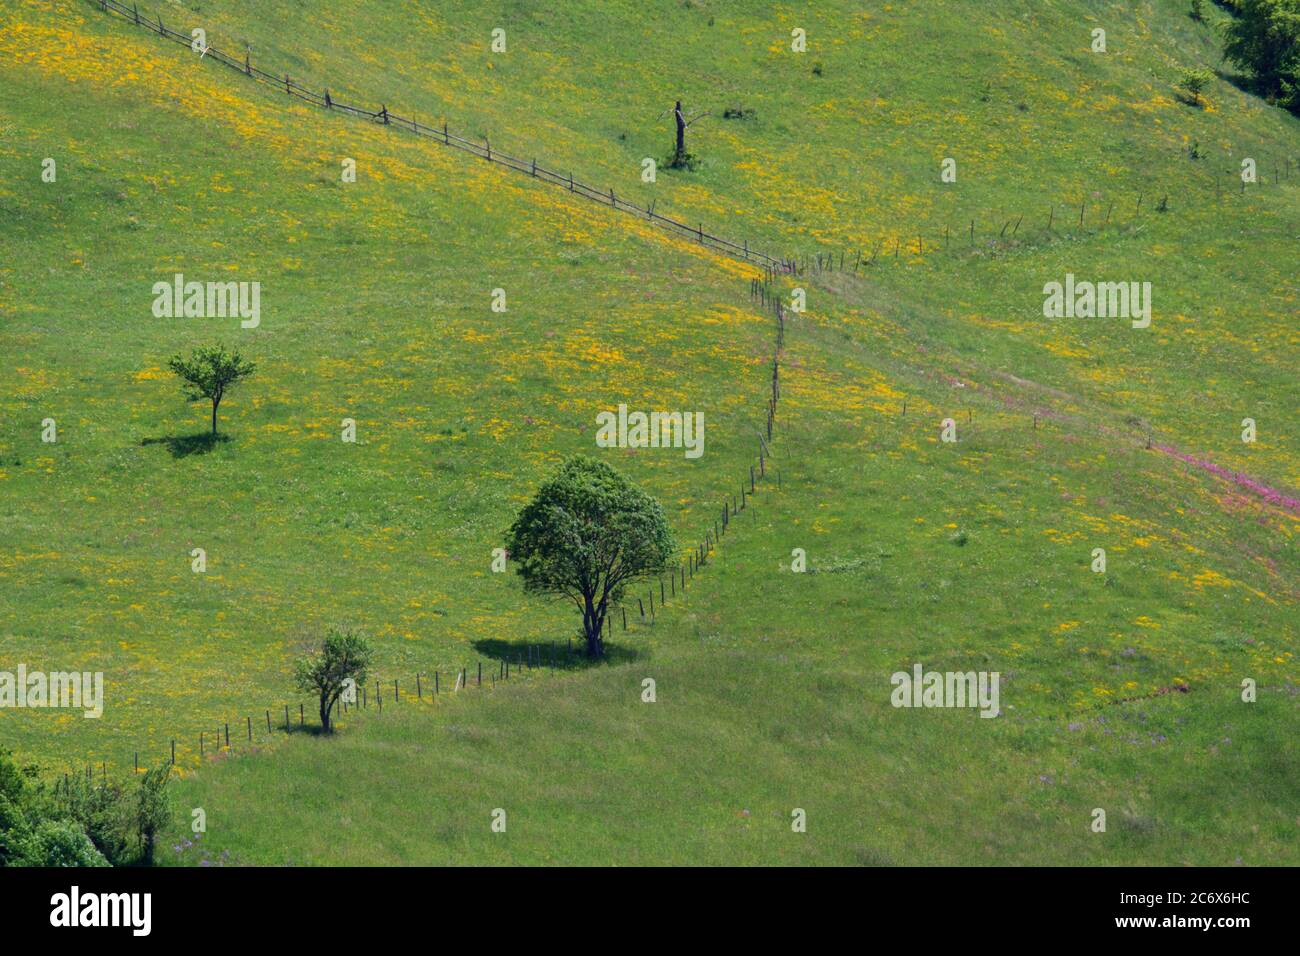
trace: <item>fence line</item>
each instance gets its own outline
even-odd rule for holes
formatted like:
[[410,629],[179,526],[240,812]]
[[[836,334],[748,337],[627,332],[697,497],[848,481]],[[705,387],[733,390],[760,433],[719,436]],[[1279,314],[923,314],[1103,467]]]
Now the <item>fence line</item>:
[[[242,59],[205,44],[203,54],[241,74],[311,104],[401,129],[509,168],[624,213],[649,220],[675,234],[739,260],[764,267],[768,274],[779,272],[803,275],[812,263],[812,257],[779,257],[751,248],[747,240],[738,243],[705,230],[702,222],[693,225],[657,212],[653,201],[645,207],[616,195],[615,189],[601,190],[538,163],[537,158],[525,159],[494,149],[486,137],[482,143],[451,131],[445,121],[440,129],[389,111],[384,102],[377,111],[338,101],[327,90],[317,92],[293,80],[289,74],[275,74],[254,66],[247,51]],[[90,0],[106,11],[192,49],[196,40],[165,25],[158,13],[153,21],[139,11],[138,3],[127,4],[121,0]],[[913,237],[917,256],[929,251],[962,250],[961,242],[954,243],[951,229],[945,225],[942,242],[931,238],[929,247],[920,231],[895,234],[892,255],[885,248],[886,258],[899,259],[903,250],[911,254]],[[995,218],[991,224],[997,238],[981,240],[995,246],[1006,242],[1008,227],[1014,240],[1026,215],[1018,212],[1014,218]],[[885,242],[878,240],[869,259],[864,259],[865,249],[854,249],[855,274],[860,266],[876,264]],[[1292,162],[1285,156],[1280,169],[1275,159],[1272,168],[1274,184],[1291,177]],[[1054,232],[1058,202],[1048,206],[1045,231]],[[978,217],[970,220],[966,248],[975,248]],[[1109,226],[1117,203],[1106,201],[1104,218],[1097,214]],[[1085,229],[1087,201],[1079,205],[1078,229]],[[1144,193],[1138,192],[1132,220],[1141,216]],[[1169,194],[1163,194],[1156,205],[1159,212],[1168,210]],[[1222,177],[1214,175],[1216,198],[1223,195]],[[1267,183],[1267,174],[1261,172],[1258,184]],[[825,270],[817,253],[818,272]],[[842,270],[845,252],[838,254]],[[1245,193],[1247,184],[1243,180],[1240,192]],[[982,238],[993,235],[981,231]],[[1074,210],[1073,204],[1062,207]]]
[[[654,211],[617,197],[613,189],[602,191],[538,164],[535,159],[526,161],[494,149],[486,139],[482,145],[451,132],[445,123],[440,130],[390,112],[384,104],[378,112],[342,103],[332,98],[327,89],[320,94],[294,82],[287,74],[281,77],[252,66],[249,54],[241,61],[213,47],[205,46],[204,53],[226,66],[315,105],[405,129],[564,188],[577,195],[650,220],[742,261],[761,266],[765,273],[760,285],[765,291],[777,274],[798,273],[796,260],[775,257],[721,237]],[[723,498],[720,516],[682,563],[670,571],[667,588],[663,576],[657,576],[661,608],[678,595],[707,564],[734,517],[746,511],[760,481],[766,478],[779,394],[779,362],[784,343],[784,307],[768,293],[759,294],[760,280],[751,281],[751,296],[772,310],[778,326],[772,363],[771,394],[767,401],[765,428],[766,442],[760,433],[758,455],[739,485],[739,498],[733,492]],[[193,38],[168,28],[159,16],[154,22],[139,12],[138,4],[127,5],[119,0],[95,0],[101,8],[186,46],[192,46]],[[263,710],[268,735],[278,729],[290,733],[293,723],[290,705],[282,704],[283,720],[272,718],[272,709]],[[543,666],[542,645],[526,645],[526,655],[516,657],[516,670]],[[654,586],[637,599],[641,620],[655,620]],[[212,736],[213,751],[231,750],[230,723],[223,722]],[[489,672],[490,687],[510,679],[510,659],[502,659],[495,674]],[[248,743],[255,742],[253,715],[245,714],[243,727]],[[351,709],[369,709],[369,685],[359,689],[359,700]],[[440,671],[434,670],[430,701],[443,694]],[[470,684],[468,668],[457,670],[455,692]],[[427,674],[415,674],[417,701],[423,701]],[[208,730],[198,734],[200,760],[208,754]],[[603,623],[606,637],[612,628],[613,607],[607,607]],[[306,704],[298,702],[298,727],[306,727]],[[619,604],[623,631],[630,630],[626,604]],[[382,711],[383,685],[376,681],[376,707]],[[482,664],[479,660],[474,678],[476,688],[483,685]],[[169,760],[175,766],[177,738],[171,738]],[[348,704],[340,701],[335,704],[337,714],[348,714]],[[94,783],[94,764],[86,764],[87,781]],[[399,682],[393,681],[393,701],[400,701]],[[549,645],[551,667],[556,665],[554,645]],[[102,779],[107,780],[107,761],[101,761]],[[134,752],[133,767],[139,772],[139,751]],[[64,774],[64,787],[70,784],[71,772]],[[567,653],[574,654],[571,638]],[[236,721],[236,740],[240,728]]]
[[[845,270],[846,252],[794,257],[776,257],[706,231],[701,222],[695,226],[656,212],[653,201],[647,208],[617,196],[614,189],[601,190],[539,164],[493,149],[487,138],[481,144],[452,132],[445,122],[440,129],[388,111],[386,103],[377,111],[339,102],[327,90],[316,92],[293,81],[289,74],[275,75],[252,65],[249,53],[241,60],[211,46],[204,46],[203,53],[231,69],[313,105],[405,130],[527,175],[622,212],[641,217],[734,258],[763,267],[764,279],[751,279],[750,296],[772,310],[778,325],[772,364],[771,394],[767,401],[765,435],[760,434],[758,456],[739,483],[739,495],[730,492],[723,498],[720,515],[684,562],[670,572],[667,588],[661,575],[657,580],[662,608],[706,566],[733,518],[743,513],[767,474],[780,389],[780,359],[784,343],[785,309],[769,288],[778,274],[802,275]],[[120,0],[93,0],[100,8],[192,49],[194,38],[170,29],[157,14],[153,21],[140,13],[136,2],[128,6]],[[542,645],[526,645],[526,655],[516,657],[516,670],[544,666]],[[636,600],[641,621],[655,622],[654,586]],[[863,249],[854,251],[853,272],[876,263],[883,245],[880,239],[868,260]],[[214,735],[215,751],[231,750],[230,723],[223,723]],[[1004,222],[994,242],[1017,236],[1024,214]],[[510,679],[510,659],[502,659],[495,674],[489,672],[489,687]],[[457,670],[454,693],[470,685],[468,667]],[[417,701],[424,701],[427,674],[415,674]],[[443,694],[440,671],[434,670],[430,701]],[[264,711],[267,734],[282,726],[269,709]],[[283,731],[293,728],[290,706],[283,703]],[[368,685],[352,709],[369,709]],[[244,727],[248,742],[253,742],[253,717],[245,714]],[[1052,232],[1058,204],[1050,205],[1045,228]],[[936,241],[932,249],[949,249],[953,239],[945,226],[942,247]],[[619,604],[623,631],[629,630],[628,605]],[[976,219],[970,220],[967,247],[975,247]],[[1079,205],[1078,229],[1085,228],[1087,202]],[[603,623],[606,636],[612,630],[612,608],[607,608]],[[199,758],[206,756],[206,731],[199,732]],[[481,660],[473,679],[477,688],[484,686]],[[376,681],[376,706],[382,711],[383,685]],[[923,235],[916,234],[916,254],[927,252]],[[902,236],[895,236],[893,258],[898,259],[902,249]],[[1144,194],[1138,193],[1133,218],[1141,215]],[[298,703],[299,728],[305,726],[305,704]],[[1103,224],[1110,225],[1115,203],[1109,202]],[[401,700],[398,680],[393,681],[393,701]],[[1156,208],[1164,212],[1169,201],[1166,193]],[[94,782],[93,764],[86,765],[87,780]],[[554,644],[549,646],[551,667],[556,666]],[[174,765],[176,740],[172,738],[170,759]],[[348,704],[339,703],[339,714],[348,714]],[[772,469],[780,489],[780,469]],[[1038,426],[1039,413],[1033,413],[1034,429]],[[1286,161],[1286,179],[1290,179],[1290,161]],[[135,768],[139,770],[139,752],[135,753]],[[106,760],[100,766],[107,780]],[[574,654],[571,639],[567,653]],[[71,776],[64,774],[65,787]]]
[[[759,451],[739,485],[739,496],[730,492],[722,498],[720,519],[715,520],[685,560],[669,571],[668,584],[660,573],[644,595],[636,597],[641,622],[655,623],[654,582],[658,585],[661,608],[687,590],[688,584],[706,567],[730,525],[731,519],[745,512],[768,473],[768,463],[774,459],[768,442],[772,442],[780,389],[780,359],[784,344],[786,310],[778,299],[769,292],[767,282],[755,279],[750,284],[750,297],[772,312],[777,321],[770,390],[767,400],[764,433],[758,434]],[[555,645],[528,644],[514,659],[515,671],[557,665]],[[288,734],[294,725],[291,705],[282,702],[275,710],[263,708],[267,735],[280,730]],[[432,686],[427,683],[428,674],[417,671],[414,678],[417,702],[422,702],[427,692],[431,702],[444,693],[441,672],[434,669]],[[331,714],[344,717],[351,710],[368,709],[370,683],[357,687],[357,701],[336,701]],[[212,736],[214,753],[232,750],[230,723],[224,720]],[[503,656],[495,673],[488,671],[489,688],[511,679],[511,659]],[[469,666],[457,669],[453,693],[470,686]],[[245,714],[243,726],[248,744],[255,743],[253,714]],[[623,632],[635,628],[636,617],[629,626],[628,604],[618,604]],[[376,707],[382,711],[386,683],[374,678]],[[606,607],[602,625],[605,639],[613,629],[613,607]],[[206,757],[209,747],[206,729],[198,733],[199,759]],[[306,728],[306,704],[298,701],[297,727]],[[483,688],[483,671],[481,658],[472,679],[477,690]],[[392,698],[395,704],[401,700],[399,678],[392,681]],[[170,738],[170,765],[175,767],[177,738]],[[94,784],[94,765],[86,764],[86,782]],[[563,654],[572,658],[576,652],[571,637]],[[73,771],[64,772],[62,787],[70,787]],[[101,760],[102,782],[107,783],[107,760]],[[134,772],[140,771],[139,750],[133,753]],[[773,470],[777,483],[780,488],[780,470]],[[240,741],[238,719],[235,739]]]
[[[508,656],[499,659],[497,668],[484,672],[482,660],[477,658],[474,672],[466,665],[453,671],[455,682],[450,690],[442,686],[441,670],[432,671],[432,683],[428,673],[420,671],[415,673],[413,682],[417,704],[427,698],[431,704],[440,697],[456,693],[473,685],[477,690],[510,681],[512,667],[516,673],[549,666],[553,669],[563,668],[566,657],[572,659],[578,651],[570,640],[567,649],[557,653],[556,645],[528,644],[512,658]],[[307,705],[299,700],[296,709],[286,703],[245,714],[233,722],[223,721],[216,723],[215,730],[203,729],[189,744],[197,742],[200,761],[211,753],[231,752],[236,743],[246,742],[250,744],[264,741],[272,734],[293,732],[294,728],[306,729]],[[400,677],[389,682],[375,677],[356,687],[355,700],[337,700],[331,710],[331,720],[369,708],[372,686],[377,710],[382,711],[385,696],[390,686],[393,704],[402,701]],[[175,767],[178,737],[171,737],[167,762]],[[75,773],[79,778],[81,770],[64,772],[61,784],[56,780],[56,787],[68,788]],[[96,775],[93,761],[85,766],[86,781],[93,783]],[[107,760],[100,759],[99,776],[104,783],[108,780]],[[133,751],[133,772],[141,771],[140,750]],[[318,702],[313,701],[313,715],[318,716]],[[406,694],[408,701],[410,696],[408,683]]]
[[[575,179],[572,173],[562,174],[539,164],[535,158],[527,160],[493,149],[488,138],[481,143],[451,132],[446,123],[439,129],[389,111],[385,103],[377,111],[343,103],[333,98],[327,90],[316,92],[293,81],[288,74],[277,75],[253,66],[249,53],[242,60],[206,44],[204,55],[254,80],[279,89],[290,95],[324,109],[337,111],[408,131],[526,174],[617,210],[646,219],[722,253],[745,262],[783,270],[788,268],[788,261],[751,248],[747,240],[738,243],[706,231],[702,222],[694,226],[655,211],[654,202],[645,207],[617,196],[614,189],[601,190]],[[128,6],[120,0],[93,0],[103,11],[116,14],[165,38],[192,48],[195,41],[192,37],[168,28],[158,15],[153,21],[139,12],[136,2]]]

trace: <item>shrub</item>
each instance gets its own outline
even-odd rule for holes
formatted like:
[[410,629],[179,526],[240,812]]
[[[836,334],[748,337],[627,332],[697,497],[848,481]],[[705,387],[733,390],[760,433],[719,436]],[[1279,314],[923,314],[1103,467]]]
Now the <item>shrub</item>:
[[7,864],[15,866],[50,867],[105,867],[111,864],[96,848],[84,830],[76,821],[69,819],[46,819],[38,822],[17,841],[16,856]]
[[684,150],[679,152],[676,151],[665,160],[661,165],[666,168],[693,171],[699,167],[699,160],[695,155]]
[[123,787],[77,777],[53,789],[39,782],[34,767],[17,768],[10,752],[0,747],[0,866],[110,866],[152,863],[155,837],[170,821],[170,809],[164,790],[171,767],[166,764],[145,774],[134,797]]

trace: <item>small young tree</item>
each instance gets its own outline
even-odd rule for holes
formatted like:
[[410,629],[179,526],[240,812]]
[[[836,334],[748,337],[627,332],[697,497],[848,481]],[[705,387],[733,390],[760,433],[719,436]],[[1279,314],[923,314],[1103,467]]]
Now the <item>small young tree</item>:
[[168,367],[185,382],[187,398],[192,401],[207,399],[211,402],[211,427],[213,436],[217,435],[217,420],[218,408],[226,392],[240,380],[254,372],[254,364],[244,361],[238,351],[228,353],[222,345],[196,348],[187,359],[177,355],[170,359]]
[[581,455],[567,460],[556,474],[539,489],[533,500],[522,509],[507,534],[507,548],[524,583],[525,591],[572,599],[581,611],[588,657],[599,658],[604,654],[602,628],[611,603],[619,600],[630,581],[663,571],[675,550],[675,542],[660,504],[608,465]]
[[1212,78],[1211,71],[1204,69],[1188,69],[1183,71],[1179,83],[1180,88],[1186,93],[1191,105],[1200,105],[1201,94],[1209,84]]
[[331,712],[349,679],[359,685],[364,683],[374,653],[367,641],[359,634],[347,629],[331,628],[319,649],[309,657],[298,662],[296,670],[296,684],[302,692],[315,694],[319,701],[319,711],[323,732],[332,734]]

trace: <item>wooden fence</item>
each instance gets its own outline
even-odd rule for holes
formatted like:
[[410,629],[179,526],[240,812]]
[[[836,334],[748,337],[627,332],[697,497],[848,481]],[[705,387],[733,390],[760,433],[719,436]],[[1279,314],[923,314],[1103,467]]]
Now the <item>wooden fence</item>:
[[[208,45],[203,55],[252,79],[280,90],[287,94],[327,110],[337,111],[419,135],[528,175],[540,181],[561,187],[574,194],[639,218],[644,218],[677,234],[739,260],[776,269],[788,270],[790,266],[786,260],[752,249],[747,241],[737,243],[705,230],[703,223],[692,225],[657,212],[653,202],[647,208],[618,196],[614,189],[598,189],[575,179],[572,173],[561,173],[538,163],[537,159],[523,159],[494,149],[487,138],[480,142],[453,133],[444,121],[441,128],[420,123],[414,116],[407,117],[389,111],[385,103],[375,110],[344,103],[332,97],[328,90],[314,91],[292,80],[288,74],[274,74],[254,66],[248,53],[241,59]],[[158,14],[152,20],[140,11],[137,3],[129,5],[118,0],[92,0],[104,11],[120,16],[162,37],[192,48],[194,37],[168,28]]]
[[[389,111],[385,103],[377,110],[341,103],[326,90],[316,92],[283,75],[254,67],[247,52],[241,59],[207,45],[202,54],[249,78],[321,108],[336,111],[426,137],[630,215],[647,220],[719,252],[762,268],[764,277],[751,280],[750,298],[773,314],[777,324],[764,429],[758,436],[758,453],[735,491],[728,491],[722,499],[719,514],[683,563],[636,595],[636,609],[629,620],[630,603],[610,608],[603,621],[607,636],[617,615],[623,631],[656,620],[656,589],[659,609],[678,598],[706,565],[735,517],[752,508],[752,499],[770,471],[780,489],[781,478],[771,448],[780,391],[780,363],[784,342],[786,310],[770,287],[779,274],[799,276],[836,271],[843,272],[877,264],[882,250],[887,258],[898,259],[904,250],[904,238],[895,235],[892,251],[879,239],[868,257],[865,250],[816,253],[797,257],[776,257],[706,231],[702,222],[694,226],[618,196],[613,188],[600,190],[530,159],[526,160],[494,149],[486,138],[481,143],[452,132],[444,121],[440,128]],[[199,757],[231,748],[233,742],[257,743],[255,732],[267,735],[293,732],[295,715],[290,704],[264,710],[256,721],[251,713],[236,721],[234,737],[227,721],[212,731],[199,731],[197,739]],[[194,38],[167,27],[159,14],[152,19],[119,0],[93,0],[101,9],[189,48]],[[977,223],[974,218],[955,239],[946,226],[941,240],[927,241],[918,233],[915,237],[915,253],[976,246]],[[514,670],[563,666],[563,653],[557,658],[554,646],[549,646],[549,661],[541,646],[531,645],[514,661]],[[418,672],[407,689],[414,685],[416,703],[446,694],[440,671],[431,676]],[[1019,215],[978,234],[1000,244],[1017,236],[1025,216]],[[472,675],[468,667],[457,670],[452,691],[485,685],[481,660]],[[488,687],[511,679],[511,660],[500,660],[488,673]],[[370,684],[360,688],[356,704],[338,704],[340,714],[370,708]],[[375,682],[373,703],[381,711],[388,683]],[[1110,201],[1094,218],[1109,226],[1116,206]],[[1050,233],[1056,226],[1056,204],[1047,209],[1044,227]],[[1084,229],[1088,210],[1086,202],[1078,207],[1077,227]],[[297,704],[297,728],[306,726],[306,704]],[[392,703],[402,701],[398,679],[392,681]],[[1133,210],[1133,218],[1141,215],[1144,198],[1139,192]],[[87,780],[94,782],[94,766],[86,764]],[[1167,209],[1168,195],[1157,202],[1158,210]],[[172,738],[170,760],[175,763],[176,740]],[[1285,178],[1290,179],[1291,163],[1286,161]],[[101,772],[107,780],[107,762],[101,763]],[[140,768],[138,751],[133,758],[136,771]],[[1032,425],[1037,429],[1040,417],[1035,412]],[[577,653],[570,642],[567,654]],[[905,251],[913,252],[910,238]]]
[[[785,310],[769,289],[776,275],[797,272],[796,260],[774,257],[710,233],[701,224],[694,227],[618,197],[613,190],[601,191],[530,160],[526,161],[456,135],[444,124],[440,130],[390,112],[384,105],[378,112],[338,102],[327,91],[316,93],[291,80],[253,67],[247,54],[242,61],[208,45],[205,55],[258,81],[283,89],[286,93],[326,109],[337,110],[422,135],[518,171],[616,209],[648,219],[728,255],[762,267],[764,278],[751,281],[750,296],[774,316],[776,323],[770,390],[756,457],[734,491],[723,496],[719,514],[684,561],[666,575],[648,582],[647,590],[635,597],[635,611],[629,616],[630,603],[607,609],[603,630],[608,637],[617,618],[624,632],[656,620],[656,591],[660,610],[683,594],[706,565],[730,527],[731,520],[752,507],[752,498],[771,470],[780,485],[780,472],[771,468],[771,447],[780,391],[780,356],[784,344]],[[252,745],[273,735],[307,726],[307,704],[298,701],[296,711],[287,703],[236,719],[233,735],[228,721],[197,733],[198,758],[229,750],[238,742]],[[103,10],[115,13],[166,38],[191,46],[191,37],[168,28],[159,17],[153,20],[118,0],[94,0]],[[549,661],[541,645],[529,645],[513,664],[516,674],[523,668],[564,666],[564,653],[557,659],[554,646],[549,644]],[[414,686],[417,703],[448,693],[439,670],[431,675],[417,673],[407,688]],[[456,672],[452,691],[484,684],[482,661],[471,674],[467,666]],[[371,684],[358,688],[358,701],[335,705],[339,714],[368,709],[372,701]],[[488,674],[489,687],[511,679],[511,661],[502,659]],[[375,680],[373,702],[381,712],[388,684]],[[398,679],[391,684],[391,700],[394,705],[402,700]],[[169,760],[175,764],[177,738],[171,738]],[[87,782],[95,781],[94,764],[85,765]],[[101,776],[107,781],[107,761],[100,761]],[[138,750],[133,756],[134,771],[141,770]],[[70,784],[72,772],[64,773],[64,785]],[[567,655],[576,653],[570,640]]]
[[[540,668],[561,669],[580,652],[570,639],[567,649],[559,651],[555,645],[528,644],[513,657],[499,658],[485,673],[482,660],[477,660],[474,669],[467,665],[444,676],[439,669],[429,673],[417,672],[405,688],[405,699],[421,703],[470,688],[494,687],[511,679],[511,675]],[[221,721],[212,728],[198,731],[194,738],[174,737],[170,738],[170,753],[163,758],[175,765],[178,740],[197,745],[198,759],[232,750],[240,742],[252,745],[265,742],[276,734],[288,734],[308,727],[307,713],[318,718],[318,702],[306,703],[298,701],[294,704],[284,703],[242,715],[233,722]],[[332,719],[369,708],[372,703],[382,712],[386,696],[394,706],[403,700],[403,685],[398,677],[390,681],[374,678],[356,687],[356,701],[337,701],[332,711]],[[93,783],[97,776],[106,783],[108,778],[108,761],[102,760],[97,775],[93,763],[87,763],[83,771],[87,781]],[[146,756],[146,764],[142,765],[138,749],[133,755],[133,768],[136,774],[154,764]],[[67,788],[77,770],[64,772],[61,784]]]

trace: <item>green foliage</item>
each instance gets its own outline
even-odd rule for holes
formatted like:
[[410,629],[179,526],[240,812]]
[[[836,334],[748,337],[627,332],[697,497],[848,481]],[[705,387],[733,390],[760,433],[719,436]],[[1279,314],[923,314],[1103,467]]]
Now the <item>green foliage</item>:
[[[394,4],[345,20],[296,19],[298,0],[232,0],[203,8],[211,37],[245,37],[270,69],[316,50],[302,77],[411,105],[443,102],[453,124],[497,134],[582,179],[780,253],[904,239],[902,260],[825,278],[814,321],[795,323],[776,448],[785,485],[734,520],[714,563],[635,640],[662,684],[689,690],[626,721],[644,667],[526,673],[496,694],[440,696],[438,709],[398,708],[329,744],[296,734],[273,759],[219,761],[179,782],[193,804],[235,808],[217,838],[252,861],[333,863],[506,858],[526,861],[876,859],[978,863],[1295,863],[1293,753],[1285,689],[1250,710],[1204,675],[1250,673],[1295,686],[1294,579],[1289,533],[1214,479],[1129,445],[1125,418],[1136,413],[1168,441],[1271,483],[1295,486],[1295,417],[1273,415],[1269,441],[1240,447],[1223,401],[1186,399],[1228,381],[1236,419],[1289,395],[1295,366],[1290,305],[1296,179],[1214,200],[1220,157],[1296,157],[1297,125],[1283,110],[1237,109],[1234,90],[1216,112],[1159,106],[1179,64],[1201,63],[1205,34],[1178,3],[1149,6],[1150,42],[1080,64],[1067,42],[1093,5],[1065,0],[1010,18],[995,5],[905,4],[853,34],[848,0],[818,6],[824,32],[846,30],[815,83],[802,60],[756,47],[752,13],[718,5],[720,30],[630,31],[638,6],[577,1],[533,55],[522,45],[488,75],[472,54],[496,14],[468,0],[442,3],[446,63],[493,82],[474,96],[426,69],[430,39]],[[134,670],[137,701],[93,722],[5,717],[6,740],[65,762],[103,748],[120,769],[135,746],[162,753],[179,710],[238,714],[246,699],[278,700],[302,621],[364,618],[385,675],[453,667],[485,636],[513,651],[568,629],[563,605],[518,614],[519,591],[474,568],[556,457],[589,448],[588,411],[612,393],[688,395],[695,407],[723,410],[706,461],[684,470],[655,455],[620,455],[618,467],[661,501],[682,538],[704,527],[752,454],[747,418],[762,406],[769,327],[760,321],[711,324],[737,300],[737,277],[628,224],[488,166],[478,175],[436,145],[283,108],[275,93],[191,61],[189,51],[82,10],[78,31],[110,52],[129,37],[161,67],[256,104],[273,136],[211,99],[186,110],[153,78],[101,87],[0,57],[9,124],[2,179],[21,184],[48,143],[80,143],[87,110],[123,119],[102,127],[75,176],[5,195],[6,334],[20,374],[0,376],[0,419],[21,421],[34,404],[94,409],[98,422],[55,450],[16,428],[0,444],[0,471],[14,508],[0,531],[0,553],[51,552],[3,571],[0,598],[11,659],[43,652],[49,634],[76,633],[86,653]],[[122,435],[165,417],[174,394],[137,377],[146,356],[190,350],[193,323],[129,323],[137,292],[173,261],[196,273],[254,264],[302,318],[258,333],[260,403],[246,414],[263,439],[179,470],[122,447]],[[934,653],[1016,672],[1007,721],[900,718],[873,693],[893,669]],[[1159,340],[1119,327],[1019,321],[1007,304],[1067,270],[1155,280]],[[688,101],[714,106],[743,97],[765,120],[715,128],[701,173],[636,183],[628,162],[663,150],[645,82],[670,75]],[[1072,426],[1032,432],[1024,416],[978,404],[962,446],[940,446],[912,408],[953,404],[949,375],[1026,410],[1061,394]],[[906,261],[910,224],[931,239],[974,218],[1029,211],[1013,245]],[[192,590],[157,572],[181,542],[216,532],[224,554],[248,568]],[[1156,840],[1133,844],[1086,834],[1073,809],[1132,798],[1160,825]],[[931,147],[960,119],[963,148],[998,156],[994,171],[941,190]],[[473,812],[496,789],[555,824],[488,843]],[[325,136],[404,164],[380,184],[341,187]],[[330,413],[399,424],[344,465]],[[1035,211],[1087,189],[1087,228],[1039,239]],[[1065,730],[1066,719],[1142,729],[1127,711],[1174,725],[1167,744]],[[497,285],[531,289],[488,326],[472,310],[488,260]],[[940,58],[989,92],[957,102],[918,58]],[[1181,675],[1193,693],[1112,707],[1098,693],[1142,693]],[[1106,576],[1087,577],[1086,548],[1123,538],[1126,550]],[[789,839],[789,793],[814,806],[808,841]],[[359,799],[355,773],[374,777],[352,828],[338,828],[338,806]],[[19,5],[15,17],[59,26],[61,1]],[[168,175],[145,189],[138,170],[166,142]],[[1228,663],[1202,635],[1226,631],[1249,637]],[[802,576],[776,571],[794,544],[809,546],[810,573]],[[919,767],[912,797],[896,800],[898,761]],[[1169,163],[1195,137],[1214,163]],[[328,785],[320,800],[283,799],[301,781]],[[1003,150],[1009,122],[1035,148]],[[1148,213],[1164,191],[1180,197],[1169,216]],[[967,547],[947,544],[947,523],[970,529]],[[525,229],[529,254],[501,255]],[[1190,584],[1211,569],[1234,586]],[[915,397],[901,417],[887,390]],[[1015,67],[990,65],[990,41]],[[97,308],[124,321],[85,324]],[[883,808],[864,830],[860,806]]]
[[507,548],[527,591],[571,599],[581,611],[588,655],[594,658],[603,655],[602,627],[610,604],[618,601],[631,581],[663,571],[677,547],[660,504],[603,461],[577,455],[567,460],[554,477],[541,486],[533,500],[522,509],[507,535]]
[[1191,0],[1189,15],[1191,19],[1197,22],[1202,22],[1204,19],[1204,0]]
[[320,647],[308,657],[300,660],[296,663],[295,678],[297,687],[304,692],[318,696],[321,723],[325,733],[333,733],[331,713],[349,679],[359,685],[364,683],[373,657],[373,650],[363,636],[349,629],[336,627],[330,629]]
[[701,161],[688,150],[684,149],[680,151],[675,151],[661,164],[664,168],[690,171],[698,170]]
[[17,842],[15,857],[6,865],[30,867],[105,867],[111,864],[96,848],[84,829],[73,819],[41,819],[27,830]]
[[1300,0],[1241,0],[1236,6],[1237,15],[1224,26],[1224,57],[1249,73],[1261,95],[1278,102],[1292,111],[1300,114]]
[[1201,94],[1213,79],[1213,73],[1207,69],[1187,69],[1182,72],[1179,82],[1180,89],[1186,93],[1189,101],[1194,105],[1199,105]]
[[172,767],[166,762],[143,775],[134,794],[119,785],[76,776],[53,788],[39,781],[35,767],[18,768],[8,750],[0,747],[0,866],[83,866],[152,865],[157,835],[171,824],[171,810],[166,788]]
[[132,802],[120,786],[109,782],[89,780],[79,774],[71,777],[57,790],[57,811],[75,820],[97,850],[111,865],[124,865],[138,862],[140,858],[137,824],[134,818]]
[[168,825],[171,815],[171,807],[167,785],[170,779],[171,763],[165,762],[147,770],[140,781],[135,804],[135,823],[141,862],[147,865],[154,863],[154,853],[158,834]]
[[244,360],[238,351],[228,353],[223,345],[199,347],[193,350],[187,359],[178,354],[169,360],[169,368],[184,381],[187,398],[192,401],[207,399],[211,402],[212,410],[211,427],[213,436],[217,435],[217,413],[219,405],[226,392],[239,381],[253,372],[256,365]]

